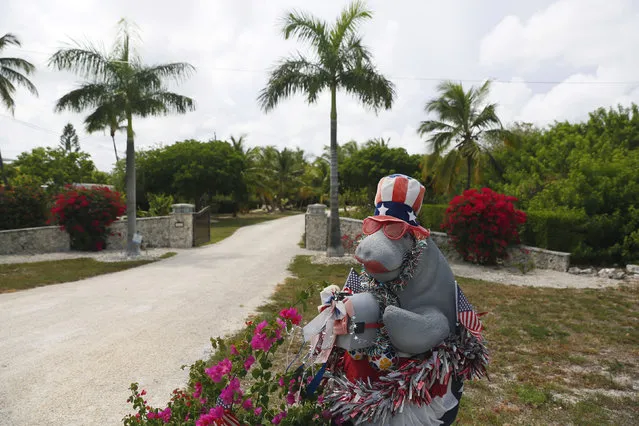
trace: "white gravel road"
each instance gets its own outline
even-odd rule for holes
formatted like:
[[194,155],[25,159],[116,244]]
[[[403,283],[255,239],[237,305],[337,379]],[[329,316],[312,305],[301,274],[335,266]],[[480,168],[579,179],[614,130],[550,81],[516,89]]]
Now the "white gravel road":
[[0,295],[0,425],[118,425],[131,408],[126,402],[130,382],[137,381],[147,390],[149,403],[159,405],[168,401],[172,389],[184,385],[188,373],[179,369],[210,354],[209,337],[223,335],[241,328],[245,318],[269,297],[276,285],[284,280],[290,260],[297,254],[311,253],[297,247],[304,225],[304,215],[298,215],[239,229],[234,235],[218,244],[181,252],[175,257],[138,268],[79,281]]

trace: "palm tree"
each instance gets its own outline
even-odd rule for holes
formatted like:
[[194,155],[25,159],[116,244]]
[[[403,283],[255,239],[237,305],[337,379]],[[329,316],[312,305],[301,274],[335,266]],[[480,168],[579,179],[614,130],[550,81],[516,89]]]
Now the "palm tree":
[[116,131],[126,131],[127,127],[124,123],[126,122],[124,111],[119,111],[116,109],[114,104],[104,104],[102,109],[97,107],[95,111],[85,118],[85,128],[88,133],[93,133],[108,130],[112,139],[116,161],[116,164],[119,160],[115,138]]
[[283,60],[272,70],[267,85],[260,93],[258,101],[262,109],[267,112],[273,109],[281,100],[299,92],[305,95],[309,104],[316,102],[321,92],[328,90],[331,96],[330,129],[331,169],[329,240],[327,256],[343,256],[343,249],[340,238],[338,192],[337,120],[336,95],[339,88],[358,98],[364,106],[369,107],[376,112],[381,108],[390,109],[395,95],[394,85],[376,70],[369,50],[363,45],[362,37],[356,33],[359,25],[372,17],[372,12],[366,8],[364,3],[358,0],[346,7],[332,25],[304,12],[293,11],[284,16],[282,32],[285,39],[295,36],[301,41],[309,43],[313,53],[309,58],[299,54]]
[[55,107],[56,111],[70,110],[77,112],[92,110],[89,120],[99,122],[98,118],[107,116],[116,117],[123,116],[126,120],[127,144],[126,160],[127,200],[127,254],[138,255],[138,249],[132,240],[136,231],[136,184],[133,115],[143,117],[163,115],[170,113],[184,113],[194,109],[193,99],[166,90],[165,80],[172,79],[178,82],[191,75],[194,69],[189,63],[173,63],[149,66],[143,64],[138,56],[131,53],[131,33],[129,24],[123,19],[119,23],[120,35],[114,49],[110,54],[103,52],[91,45],[77,45],[58,50],[49,60],[49,65],[59,70],[68,70],[76,72],[88,80],[59,99]]
[[[15,107],[15,103],[13,96],[17,86],[22,86],[35,95],[39,95],[33,83],[25,76],[35,72],[35,66],[29,62],[23,59],[14,57],[0,57],[0,99],[6,108],[14,115]],[[8,33],[0,38],[0,52],[10,45],[21,46],[19,39],[13,34]],[[8,180],[5,172],[1,152],[0,155],[0,171],[5,187],[9,188]]]
[[477,88],[472,86],[466,93],[461,83],[446,81],[438,85],[439,96],[426,103],[425,112],[437,114],[437,119],[422,121],[418,129],[420,135],[430,135],[428,141],[431,145],[433,153],[424,159],[424,175],[428,174],[435,169],[439,188],[450,191],[457,175],[465,161],[467,177],[465,189],[470,189],[473,166],[475,170],[475,180],[479,179],[482,164],[488,160],[495,168],[499,166],[487,148],[486,140],[500,140],[509,146],[514,143],[513,135],[504,128],[496,113],[496,103],[485,104],[489,92],[490,80]]

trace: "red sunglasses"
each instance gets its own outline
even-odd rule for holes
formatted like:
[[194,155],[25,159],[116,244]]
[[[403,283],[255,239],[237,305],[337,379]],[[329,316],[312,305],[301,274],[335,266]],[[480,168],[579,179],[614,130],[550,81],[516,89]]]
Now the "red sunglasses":
[[362,232],[366,235],[370,235],[376,232],[383,227],[383,231],[386,236],[390,239],[395,240],[401,239],[410,228],[409,224],[405,222],[379,222],[374,220],[370,218],[366,218],[363,222]]

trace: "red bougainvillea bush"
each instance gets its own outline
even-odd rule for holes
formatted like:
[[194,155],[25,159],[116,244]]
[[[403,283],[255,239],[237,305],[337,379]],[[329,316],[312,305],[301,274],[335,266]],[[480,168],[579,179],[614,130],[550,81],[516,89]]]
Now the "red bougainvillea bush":
[[464,191],[463,195],[455,197],[450,203],[442,226],[446,230],[451,242],[460,255],[467,261],[480,264],[495,264],[497,260],[506,258],[508,246],[520,243],[518,227],[526,222],[526,216],[524,212],[515,208],[513,204],[518,198],[498,193],[488,188],[482,188],[481,191],[474,189]]
[[67,186],[64,192],[56,197],[55,204],[51,210],[52,217],[51,221],[60,225],[61,229],[67,231],[70,237],[72,249],[86,251],[99,251],[106,248],[106,240],[108,233],[108,226],[125,213],[125,206],[119,193],[111,190],[107,187],[96,187],[88,188]]

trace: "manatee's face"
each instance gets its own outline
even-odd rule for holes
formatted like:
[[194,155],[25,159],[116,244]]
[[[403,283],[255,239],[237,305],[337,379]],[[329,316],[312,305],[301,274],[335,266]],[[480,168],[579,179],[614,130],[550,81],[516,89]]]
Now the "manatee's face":
[[368,236],[361,241],[356,250],[355,255],[356,260],[363,265],[367,273],[380,282],[385,282],[393,280],[399,276],[405,253],[412,248],[413,242],[412,236],[408,233],[398,240],[390,240],[384,233],[382,228],[376,232]]

